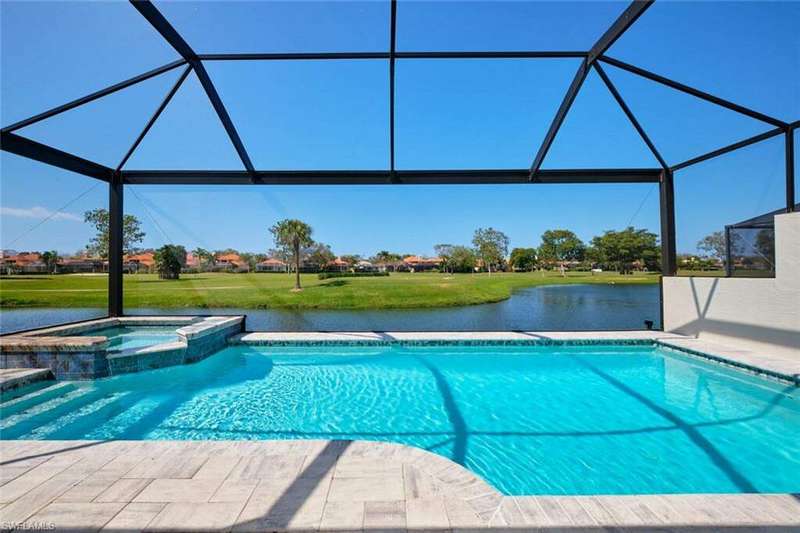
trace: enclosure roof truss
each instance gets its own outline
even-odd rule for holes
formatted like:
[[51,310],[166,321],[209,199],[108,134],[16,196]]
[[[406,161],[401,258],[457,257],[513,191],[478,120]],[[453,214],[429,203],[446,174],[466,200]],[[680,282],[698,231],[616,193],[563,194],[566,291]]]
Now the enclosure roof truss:
[[[198,54],[149,0],[130,0],[132,5],[179,55],[180,59],[0,129],[0,146],[4,151],[106,182],[109,186],[109,316],[123,315],[122,258],[123,191],[125,185],[224,185],[251,184],[274,185],[478,184],[657,183],[659,187],[660,226],[662,275],[674,275],[677,270],[675,232],[673,172],[780,135],[784,136],[786,202],[784,211],[795,211],[794,143],[792,134],[800,125],[800,121],[787,122],[608,56],[608,50],[652,4],[654,0],[634,0],[588,50],[542,51],[397,51],[397,0],[390,0],[389,41],[386,52],[220,53]],[[545,59],[574,58],[580,62],[542,141],[533,154],[530,167],[518,169],[451,169],[447,170],[397,169],[395,165],[395,65],[398,60],[414,59],[435,60],[458,59]],[[203,63],[209,61],[277,61],[386,60],[389,66],[388,93],[389,159],[387,167],[373,170],[271,170],[255,168],[237,129]],[[668,163],[603,69],[603,63],[764,123],[769,128],[762,133],[681,162]],[[117,165],[112,168],[19,135],[16,131],[132,86],[175,69],[181,69],[178,78]],[[542,169],[542,164],[584,82],[592,69],[596,72],[659,165],[655,168]],[[191,72],[195,73],[242,164],[239,170],[205,170],[125,169],[126,164]]]
[[[680,169],[781,134],[789,138],[799,122],[789,123],[605,55],[611,46],[652,4],[654,0],[634,0],[589,50],[537,51],[397,51],[397,0],[390,0],[389,40],[387,52],[216,53],[198,54],[176,29],[149,0],[130,0],[132,5],[179,55],[181,59],[2,128],[2,150],[90,177],[110,182],[116,174],[125,184],[165,184],[172,185],[201,184],[345,185],[350,184],[497,184],[533,182],[540,183],[605,183],[658,182],[662,171]],[[395,169],[395,61],[405,59],[515,59],[580,58],[580,64],[528,169],[402,170]],[[389,163],[386,169],[361,170],[274,171],[255,168],[237,129],[204,65],[204,61],[260,61],[357,60],[387,60],[389,67]],[[765,123],[771,128],[763,133],[682,162],[668,164],[602,68],[602,62]],[[19,135],[15,131],[96,100],[177,68],[182,68],[181,74],[118,165],[112,168],[57,149]],[[541,169],[544,160],[587,76],[592,69],[596,71],[660,166],[647,169]],[[212,170],[183,171],[157,169],[129,170],[123,168],[192,70],[196,75],[242,164],[243,170],[218,171]],[[787,209],[794,207],[794,201],[789,201],[787,191]]]

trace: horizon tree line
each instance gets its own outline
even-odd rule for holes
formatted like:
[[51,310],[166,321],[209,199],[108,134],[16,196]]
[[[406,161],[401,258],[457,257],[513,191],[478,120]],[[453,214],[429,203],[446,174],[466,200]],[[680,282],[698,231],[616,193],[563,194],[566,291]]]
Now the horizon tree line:
[[[449,273],[485,270],[490,274],[494,271],[509,269],[523,271],[575,263],[585,263],[614,269],[624,273],[629,272],[634,264],[654,271],[660,268],[660,252],[657,235],[644,229],[637,229],[632,226],[620,231],[609,230],[594,238],[587,244],[580,240],[574,232],[566,229],[550,229],[542,233],[539,247],[513,247],[509,253],[509,238],[505,233],[492,227],[475,229],[470,245],[450,244],[435,244],[434,251],[441,260],[441,270]],[[302,261],[322,267],[337,258],[330,245],[313,240],[313,228],[304,222],[294,219],[286,219],[278,222],[269,229],[276,246],[265,253],[240,252],[234,249],[211,251],[198,247],[191,252],[198,259],[201,269],[211,268],[217,256],[227,253],[236,253],[252,270],[258,262],[271,257],[281,260],[291,266],[287,271],[300,272]],[[108,237],[109,215],[107,209],[99,208],[84,212],[84,221],[93,225],[96,232],[85,248],[88,253],[103,259],[108,259]],[[123,218],[123,252],[128,255],[141,251],[137,246],[146,238],[141,223],[135,215],[125,214]],[[726,245],[724,233],[718,230],[697,242],[697,248],[709,264],[724,261]],[[368,259],[374,263],[398,263],[410,255],[381,250]],[[165,248],[170,247],[181,265],[185,268],[187,252],[183,246],[167,244],[155,251],[159,257],[171,257]],[[41,254],[48,271],[56,272],[60,257],[57,251],[49,250]],[[362,255],[348,254],[338,258],[352,267],[364,259]],[[762,245],[765,250],[774,244]]]

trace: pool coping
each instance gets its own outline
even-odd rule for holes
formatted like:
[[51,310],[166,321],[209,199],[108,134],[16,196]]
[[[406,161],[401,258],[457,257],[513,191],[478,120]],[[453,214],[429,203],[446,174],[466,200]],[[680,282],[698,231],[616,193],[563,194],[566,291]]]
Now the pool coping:
[[309,346],[332,345],[344,346],[397,344],[413,346],[426,345],[445,345],[455,343],[462,345],[574,345],[578,346],[620,344],[641,345],[651,343],[687,355],[701,358],[766,378],[800,386],[800,349],[796,358],[766,354],[731,347],[680,334],[650,330],[632,331],[578,332],[545,332],[523,331],[495,332],[245,332],[229,338],[229,344],[256,346]]
[[639,531],[682,531],[738,529],[773,531],[800,529],[800,494],[669,494],[570,496],[508,496],[502,494],[472,472],[446,458],[418,448],[390,442],[311,440],[275,440],[271,441],[0,441],[0,466],[3,470],[3,489],[0,493],[0,522],[23,528],[38,524],[51,524],[57,529],[151,530],[320,531],[466,531],[481,530],[526,531],[623,531],[629,528]]

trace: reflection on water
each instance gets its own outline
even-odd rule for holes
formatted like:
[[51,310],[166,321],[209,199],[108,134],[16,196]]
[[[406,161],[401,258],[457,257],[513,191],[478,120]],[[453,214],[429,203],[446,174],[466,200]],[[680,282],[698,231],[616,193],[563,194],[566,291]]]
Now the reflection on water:
[[[656,327],[660,327],[659,289],[657,285],[565,285],[539,287],[517,291],[507,300],[498,303],[441,309],[352,311],[310,310],[299,311],[222,308],[195,308],[161,309],[147,308],[125,309],[130,314],[246,314],[248,330],[298,331],[335,330],[421,331],[580,330],[611,330],[642,329],[645,320],[652,320]],[[80,320],[105,315],[104,309],[39,309],[3,310],[0,314],[0,331],[6,332],[63,322]]]

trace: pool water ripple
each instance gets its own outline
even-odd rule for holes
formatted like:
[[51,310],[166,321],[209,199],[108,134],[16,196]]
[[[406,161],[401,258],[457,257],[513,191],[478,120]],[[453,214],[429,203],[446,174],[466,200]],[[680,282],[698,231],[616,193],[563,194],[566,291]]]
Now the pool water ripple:
[[414,346],[400,345],[378,346],[229,347],[200,363],[90,382],[75,382],[63,398],[44,395],[44,402],[3,417],[4,438],[87,439],[283,439],[308,438],[385,440],[413,445],[442,455],[466,466],[506,494],[598,494],[732,492],[800,492],[800,395],[797,388],[650,345],[598,345],[586,346]]

